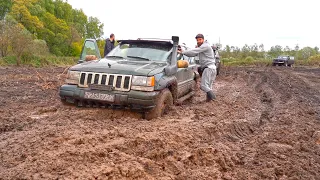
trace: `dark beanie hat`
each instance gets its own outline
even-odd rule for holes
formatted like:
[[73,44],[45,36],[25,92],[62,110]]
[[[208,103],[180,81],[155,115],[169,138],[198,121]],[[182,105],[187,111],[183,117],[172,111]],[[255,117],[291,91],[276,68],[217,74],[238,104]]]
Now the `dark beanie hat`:
[[204,39],[204,38],[203,34],[196,34],[198,35],[194,38],[198,39],[196,38],[200,38]]

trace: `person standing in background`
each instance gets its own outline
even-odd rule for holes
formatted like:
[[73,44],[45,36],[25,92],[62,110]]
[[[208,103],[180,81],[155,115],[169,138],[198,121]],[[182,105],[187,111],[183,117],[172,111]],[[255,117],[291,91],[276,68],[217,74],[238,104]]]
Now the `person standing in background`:
[[108,38],[107,37],[105,46],[104,51],[104,57],[110,52],[111,52],[114,47],[115,40],[115,36],[112,32],[112,34],[110,34],[110,38]]

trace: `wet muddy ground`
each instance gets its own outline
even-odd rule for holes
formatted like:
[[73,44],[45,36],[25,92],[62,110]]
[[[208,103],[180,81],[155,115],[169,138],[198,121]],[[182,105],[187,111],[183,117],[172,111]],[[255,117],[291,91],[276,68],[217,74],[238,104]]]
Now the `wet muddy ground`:
[[148,121],[142,119],[141,115],[127,110],[117,110],[97,108],[82,108],[61,105],[57,90],[63,82],[65,68],[45,68],[39,69],[23,67],[0,67],[0,179],[179,179],[228,179],[320,179],[320,69],[302,67],[288,68],[279,67],[233,68],[224,68],[215,83],[217,102],[205,103],[205,95],[200,91],[192,101],[186,102],[182,105],[173,107],[164,117]]

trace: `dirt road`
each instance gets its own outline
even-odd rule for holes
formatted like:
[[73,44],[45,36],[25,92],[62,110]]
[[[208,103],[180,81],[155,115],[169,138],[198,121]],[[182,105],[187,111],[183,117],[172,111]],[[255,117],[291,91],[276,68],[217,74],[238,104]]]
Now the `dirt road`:
[[298,68],[233,68],[223,69],[215,84],[218,100],[212,103],[202,103],[206,96],[200,92],[193,101],[173,108],[165,117],[149,121],[142,120],[140,115],[129,111],[64,106],[60,103],[57,92],[59,86],[63,81],[62,73],[65,68],[46,68],[42,69],[26,68],[0,67],[0,179],[164,179],[311,179],[320,179],[320,69]]

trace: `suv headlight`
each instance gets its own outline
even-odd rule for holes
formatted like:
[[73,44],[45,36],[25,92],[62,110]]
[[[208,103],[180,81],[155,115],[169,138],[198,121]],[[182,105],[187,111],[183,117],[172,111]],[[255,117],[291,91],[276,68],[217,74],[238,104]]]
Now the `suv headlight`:
[[78,71],[68,71],[66,82],[68,84],[78,84],[80,79],[80,72]]
[[155,81],[155,80],[154,76],[149,77],[143,76],[133,76],[132,81],[132,85],[131,89],[135,90],[144,91],[154,91]]

